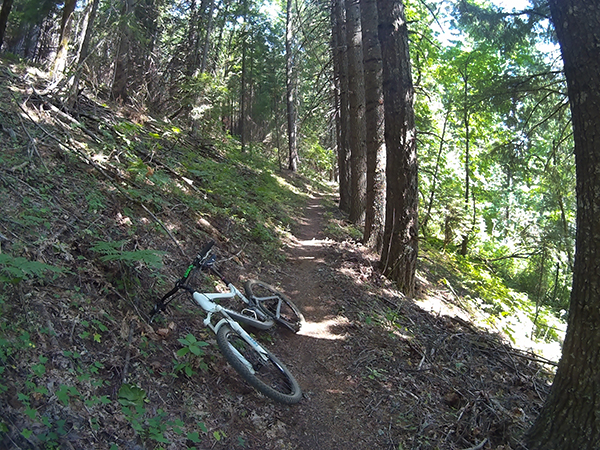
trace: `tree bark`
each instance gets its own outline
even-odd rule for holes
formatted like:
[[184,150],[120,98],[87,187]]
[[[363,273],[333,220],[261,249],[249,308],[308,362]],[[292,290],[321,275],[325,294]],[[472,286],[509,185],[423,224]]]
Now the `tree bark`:
[[[468,216],[469,209],[470,181],[471,176],[470,171],[470,121],[469,98],[469,70],[470,58],[467,58],[462,76],[463,80],[463,120],[465,132],[465,151],[464,155],[465,159],[465,183],[464,206],[464,215],[465,221]],[[460,253],[462,256],[466,256],[468,252],[468,247],[470,236],[470,232],[466,227],[462,237]],[[473,214],[475,215],[475,210]]]
[[440,141],[438,153],[436,159],[436,163],[432,179],[432,183],[431,190],[428,203],[427,208],[422,225],[420,227],[423,233],[426,233],[427,224],[431,216],[431,212],[436,191],[437,185],[437,179],[440,166],[440,161],[443,149],[444,149],[446,131],[450,113],[450,110],[448,110],[445,115],[442,133],[440,137]]
[[211,0],[208,12],[208,21],[206,29],[202,58],[200,68],[200,73],[204,73],[206,69],[206,61],[209,49],[210,39],[210,35],[212,31],[213,24],[214,8],[214,0]]
[[247,79],[247,31],[245,28],[243,32],[244,34],[242,44],[242,63],[241,70],[240,103],[240,129],[241,151],[243,154],[246,150],[246,115]]
[[81,43],[78,54],[78,61],[74,76],[68,103],[72,107],[76,103],[78,94],[79,82],[84,63],[88,56],[89,50],[89,44],[91,39],[93,27],[99,3],[99,0],[92,0],[91,4],[88,7],[87,15],[83,26]]
[[[332,0],[330,7],[331,33],[331,38],[330,42],[333,68],[332,81],[332,94],[334,103],[333,116],[335,126],[334,143],[334,152],[339,159],[340,146],[342,141],[341,136],[340,105],[340,57],[338,49],[340,44],[339,44],[337,32],[338,28],[338,19],[336,16],[336,4],[340,4],[337,0]],[[337,168],[334,167],[332,171],[332,181],[339,181],[339,163]]]
[[387,185],[386,216],[383,248],[380,261],[382,272],[396,284],[409,297],[414,296],[416,266],[418,249],[418,191],[416,137],[414,110],[414,94],[408,45],[408,32],[403,3],[397,0],[377,0],[379,20],[379,37],[382,51],[383,71],[383,86],[385,110],[385,139],[387,160],[386,169]]
[[198,6],[195,0],[191,0],[190,7],[190,17],[188,23],[189,25],[187,38],[186,71],[186,75],[191,76],[193,75],[198,65],[198,53],[200,37],[200,31],[202,19],[202,7],[204,2],[202,0]]
[[66,0],[63,7],[61,22],[58,50],[54,61],[52,73],[55,80],[61,78],[66,67],[68,53],[69,41],[72,17],[76,4],[76,0]]
[[4,37],[8,20],[13,3],[13,0],[4,0],[2,7],[0,11],[0,50],[4,41]]
[[125,102],[128,100],[128,88],[130,65],[131,30],[128,23],[130,14],[133,14],[133,0],[123,0],[122,14],[123,18],[120,30],[120,40],[117,52],[114,73],[114,77],[111,91],[113,99]]
[[367,158],[366,203],[365,222],[363,240],[368,246],[380,253],[382,248],[385,217],[385,165],[386,161],[384,135],[384,103],[382,87],[382,70],[381,51],[377,33],[378,22],[377,5],[376,0],[361,0],[361,18],[363,42],[365,93],[366,146]]
[[191,74],[193,75],[200,69],[201,63],[200,50],[201,44],[202,38],[201,40],[202,29],[205,18],[205,12],[207,8],[207,0],[202,0],[198,14],[198,17],[196,27],[196,35],[194,39],[193,55],[192,60],[192,67]]
[[286,83],[287,105],[288,141],[289,158],[288,163],[288,169],[292,171],[296,171],[298,167],[297,130],[297,123],[295,101],[295,79],[293,58],[293,48],[292,44],[293,38],[292,7],[293,3],[292,0],[287,0],[286,13],[286,39],[285,43],[286,49]]
[[334,62],[337,68],[335,71],[338,75],[337,79],[339,87],[339,108],[338,112],[339,120],[339,136],[337,157],[339,173],[339,192],[340,198],[339,209],[345,212],[349,212],[351,195],[350,184],[351,175],[350,170],[349,126],[348,95],[348,60],[346,40],[346,25],[345,4],[344,0],[332,0],[332,10],[334,25],[335,42],[334,51]]
[[350,152],[350,166],[351,174],[350,185],[351,191],[349,220],[356,224],[364,224],[366,197],[366,146],[365,101],[363,59],[361,26],[360,21],[360,7],[359,0],[346,0],[346,10],[348,69],[349,111],[349,118],[350,134],[349,138]]
[[600,225],[598,219],[600,208],[600,63],[600,4],[595,0],[549,0],[550,7],[562,53],[570,103],[575,144],[577,212],[576,249],[568,326],[562,354],[550,394],[537,420],[525,439],[531,450],[591,450],[600,448]]

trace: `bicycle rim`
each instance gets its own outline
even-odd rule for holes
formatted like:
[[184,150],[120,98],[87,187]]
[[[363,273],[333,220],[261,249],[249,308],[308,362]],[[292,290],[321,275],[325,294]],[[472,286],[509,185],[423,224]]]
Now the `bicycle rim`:
[[294,332],[298,332],[300,329],[304,320],[303,316],[295,304],[279,291],[266,283],[254,280],[249,280],[245,285],[246,294],[255,301],[260,309],[278,322]]
[[233,368],[250,384],[260,392],[278,402],[289,404],[298,403],[303,395],[297,382],[285,366],[273,355],[267,350],[261,347],[262,352],[257,350],[239,334],[227,325],[222,325],[217,334],[217,342],[224,356]]

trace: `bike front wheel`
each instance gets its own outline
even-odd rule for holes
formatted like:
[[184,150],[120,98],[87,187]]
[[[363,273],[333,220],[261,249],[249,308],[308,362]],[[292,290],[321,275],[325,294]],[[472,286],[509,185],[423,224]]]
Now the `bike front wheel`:
[[287,297],[275,288],[267,284],[257,280],[250,280],[245,283],[244,287],[247,295],[251,300],[255,301],[258,307],[265,313],[281,324],[288,328],[294,332],[298,332],[302,325],[304,318],[297,306]]
[[287,404],[293,404],[299,402],[302,396],[301,390],[296,380],[286,367],[270,352],[258,344],[249,335],[243,336],[224,323],[217,332],[217,342],[222,353],[229,363],[246,381],[260,392],[274,400]]

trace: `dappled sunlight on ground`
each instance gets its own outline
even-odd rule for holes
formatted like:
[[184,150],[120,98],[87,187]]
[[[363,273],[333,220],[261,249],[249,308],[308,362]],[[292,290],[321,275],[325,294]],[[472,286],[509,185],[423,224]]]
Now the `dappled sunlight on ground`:
[[[303,217],[296,219],[286,240],[286,264],[269,271],[274,281],[299,307],[306,320],[294,339],[277,342],[284,361],[293,369],[307,400],[299,405],[298,448],[434,448],[465,448],[481,440],[482,433],[495,433],[493,448],[509,448],[503,443],[516,440],[539,406],[547,387],[546,372],[531,360],[544,363],[539,357],[511,349],[508,338],[500,339],[496,329],[492,333],[482,332],[485,308],[465,301],[450,287],[437,286],[425,277],[420,277],[418,299],[407,298],[378,272],[378,257],[370,253],[367,248],[349,238],[329,240],[323,230],[325,209],[316,198],[310,197]],[[514,421],[515,411],[525,420]],[[502,434],[496,433],[498,422],[502,424]]]
[[[464,305],[460,307],[454,304],[458,299],[448,299],[448,291],[437,291],[432,289],[424,296],[415,300],[415,304],[425,311],[439,316],[456,317],[488,331],[499,334],[514,347],[524,351],[529,351],[557,363],[561,357],[562,349],[561,343],[557,341],[547,342],[532,339],[533,323],[526,313],[519,311],[514,311],[509,314],[494,316],[486,314],[477,307],[469,307],[472,305]],[[560,336],[562,342],[566,330],[557,328],[554,323],[556,333]]]
[[317,339],[336,340],[343,340],[346,338],[345,334],[338,334],[335,330],[349,325],[350,323],[346,317],[336,317],[331,319],[327,319],[319,322],[312,322],[310,321],[303,323],[302,327],[298,334],[299,335],[305,336]]
[[311,197],[311,195],[298,188],[289,182],[284,178],[283,177],[276,174],[272,174],[272,175],[281,186],[286,188],[298,195],[309,197]]
[[315,247],[326,245],[331,242],[333,242],[327,239],[323,240],[317,239],[312,239],[310,240],[301,240],[296,242],[298,242],[298,246]]
[[469,315],[462,309],[448,302],[444,297],[444,293],[431,290],[424,296],[415,300],[415,303],[424,310],[438,315],[442,315],[454,317],[458,317],[466,321],[470,320]]
[[311,247],[311,248],[324,246],[331,245],[333,241],[329,239],[315,239],[315,238],[307,240],[300,240],[294,237],[293,242],[288,243],[292,247]]

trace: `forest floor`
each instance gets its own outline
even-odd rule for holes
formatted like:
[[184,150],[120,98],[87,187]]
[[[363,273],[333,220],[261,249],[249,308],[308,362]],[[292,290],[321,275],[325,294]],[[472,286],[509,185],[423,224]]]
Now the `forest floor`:
[[[0,269],[16,278],[0,290],[0,449],[186,449],[414,449],[520,449],[520,439],[536,417],[548,393],[552,374],[544,360],[509,345],[502,337],[474,326],[453,293],[440,280],[441,264],[419,260],[417,299],[407,299],[377,272],[377,258],[355,240],[327,238],[326,224],[345,222],[331,194],[313,189],[307,181],[289,172],[278,174],[302,192],[307,204],[294,212],[278,263],[264,262],[256,248],[228,238],[230,223],[225,218],[209,217],[214,223],[207,225],[181,203],[159,202],[158,181],[125,190],[133,178],[114,161],[122,156],[103,140],[111,155],[86,156],[91,144],[84,142],[107,130],[98,126],[117,120],[109,110],[96,104],[92,114],[103,117],[92,131],[56,108],[29,87],[39,79],[6,69],[0,72],[0,194]],[[146,312],[167,280],[176,280],[185,266],[178,249],[192,255],[209,235],[216,240],[223,271],[240,287],[243,279],[258,278],[279,288],[300,307],[307,321],[297,335],[280,329],[256,334],[295,375],[304,393],[300,403],[290,406],[278,404],[249,388],[220,355],[213,335],[202,325],[203,316],[182,301],[150,325]],[[121,262],[99,258],[98,243],[126,242],[138,249],[166,249],[161,279],[139,260],[127,261],[125,257],[147,253],[118,253]],[[209,344],[198,357],[179,355],[183,338],[190,335]],[[159,153],[144,161],[143,172],[158,167]],[[68,267],[54,277],[41,275],[51,267]],[[164,226],[176,233],[177,241],[157,224],[160,210]],[[240,173],[252,180],[261,175],[242,167]],[[418,305],[435,301],[437,312],[429,312]],[[163,205],[153,217],[146,205]]]

